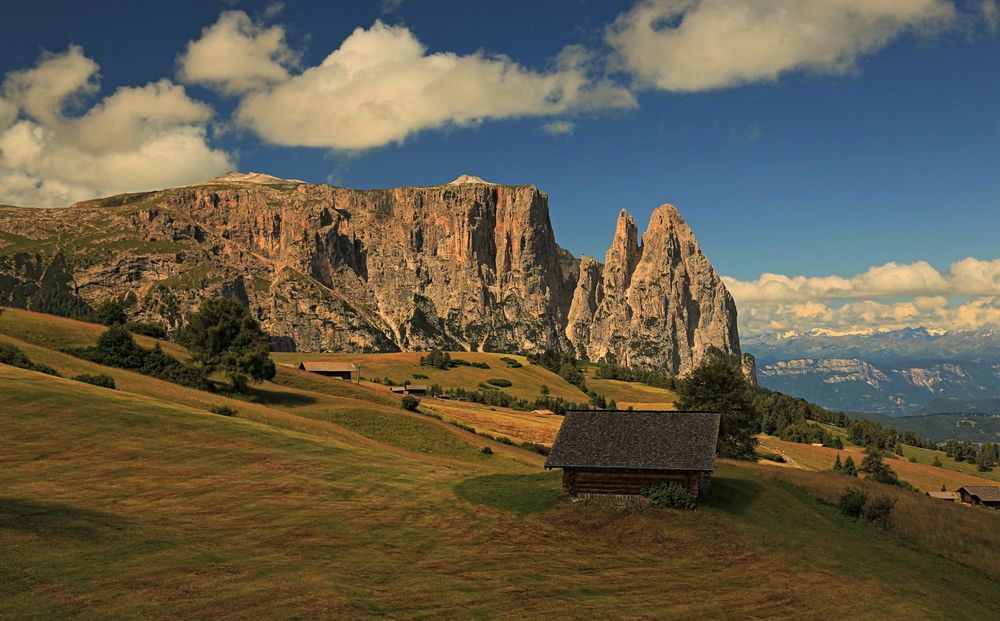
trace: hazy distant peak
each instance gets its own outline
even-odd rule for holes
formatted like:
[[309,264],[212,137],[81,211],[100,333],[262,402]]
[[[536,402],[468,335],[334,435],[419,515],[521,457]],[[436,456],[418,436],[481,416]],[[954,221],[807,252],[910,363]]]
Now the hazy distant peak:
[[230,184],[271,184],[294,183],[306,183],[300,180],[279,178],[268,174],[255,172],[243,173],[236,171],[231,171],[222,176],[191,185]]
[[480,177],[464,174],[447,184],[448,185],[478,184],[491,185],[498,185],[494,183],[486,181]]

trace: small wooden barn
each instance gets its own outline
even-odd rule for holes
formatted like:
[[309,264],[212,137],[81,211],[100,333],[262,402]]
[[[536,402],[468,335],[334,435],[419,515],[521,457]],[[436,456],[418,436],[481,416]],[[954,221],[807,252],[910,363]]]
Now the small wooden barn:
[[957,490],[961,497],[961,501],[968,504],[1000,509],[1000,486],[964,486]]
[[716,452],[720,421],[719,413],[661,411],[568,411],[565,416],[545,464],[546,469],[559,468],[563,469],[563,488],[572,495],[610,494],[615,495],[639,495],[645,487],[672,481],[680,483],[693,495],[703,495],[709,491]]
[[930,491],[925,494],[932,498],[949,502],[959,502],[961,499],[961,495],[956,491]]
[[336,377],[348,380],[352,380],[359,370],[354,364],[348,362],[326,361],[304,361],[299,364],[298,369],[329,377]]
[[425,395],[429,389],[427,385],[421,384],[406,384],[408,385],[394,386],[390,387],[391,392],[399,394],[412,395]]

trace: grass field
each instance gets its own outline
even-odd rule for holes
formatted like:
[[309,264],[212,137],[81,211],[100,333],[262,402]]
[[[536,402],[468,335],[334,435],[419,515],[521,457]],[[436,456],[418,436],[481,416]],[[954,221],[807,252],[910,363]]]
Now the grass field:
[[[361,375],[366,378],[382,379],[387,377],[398,383],[408,380],[415,384],[438,384],[445,388],[461,388],[472,389],[492,378],[511,380],[512,385],[502,390],[517,397],[533,400],[540,395],[543,384],[549,388],[551,396],[586,404],[590,398],[583,392],[557,375],[539,366],[530,364],[525,357],[506,354],[456,352],[450,355],[455,358],[488,364],[489,369],[461,366],[445,370],[420,365],[419,360],[423,354],[414,352],[381,354],[329,354],[275,353],[276,362],[295,365],[304,360],[330,360],[349,361],[361,367]],[[523,365],[519,368],[510,368],[500,357],[516,359]],[[413,377],[426,374],[426,378]]]
[[626,382],[618,380],[597,379],[593,378],[593,367],[588,367],[586,374],[586,382],[588,387],[609,399],[614,399],[619,409],[627,409],[631,406],[637,409],[661,409],[668,410],[675,409],[676,395],[668,390],[635,382]]
[[[559,472],[545,472],[538,454],[489,441],[427,416],[405,412],[383,387],[358,386],[281,367],[277,379],[258,387],[254,402],[234,400],[79,361],[43,346],[73,338],[81,327],[38,317],[29,333],[10,334],[0,318],[2,338],[65,374],[103,370],[116,377],[117,391],[0,365],[0,619],[129,618],[307,619],[316,618],[657,618],[936,619],[991,618],[1000,605],[1000,513],[952,506],[904,491],[874,486],[899,497],[895,531],[888,532],[842,517],[831,504],[846,482],[840,475],[720,461],[711,497],[693,513],[649,508],[618,509],[606,503],[572,501],[561,492]],[[477,417],[485,429],[508,429],[512,437],[551,433],[561,419],[425,399],[422,408],[446,418]],[[826,453],[778,445],[819,468]],[[225,403],[240,410],[236,418],[213,415],[206,408]]]

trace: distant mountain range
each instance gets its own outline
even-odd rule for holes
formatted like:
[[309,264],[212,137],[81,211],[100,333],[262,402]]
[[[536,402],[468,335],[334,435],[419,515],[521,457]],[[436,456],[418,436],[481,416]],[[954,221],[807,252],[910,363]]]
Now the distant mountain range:
[[923,328],[908,328],[903,330],[866,334],[837,335],[819,332],[790,336],[771,334],[744,338],[744,348],[757,357],[760,383],[767,388],[802,397],[830,408],[847,411],[876,413],[894,417],[952,413],[1000,413],[1000,331],[936,333]]
[[822,331],[791,335],[771,333],[741,338],[744,349],[754,354],[760,363],[797,358],[853,358],[875,363],[897,363],[907,361],[922,362],[931,361],[1000,362],[1000,330],[935,332],[919,327],[864,334],[837,335]]

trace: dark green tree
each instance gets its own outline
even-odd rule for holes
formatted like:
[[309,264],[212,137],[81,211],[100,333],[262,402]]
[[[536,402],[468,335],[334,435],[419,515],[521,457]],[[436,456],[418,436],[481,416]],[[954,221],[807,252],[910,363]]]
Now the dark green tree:
[[128,321],[123,305],[115,299],[110,299],[103,302],[96,307],[93,312],[92,317],[95,322],[110,326],[113,325],[123,325]]
[[218,297],[204,303],[196,314],[191,316],[185,331],[185,343],[192,354],[192,359],[203,366],[209,374],[217,369],[225,372],[235,392],[246,392],[248,380],[261,381],[273,378],[277,370],[270,356],[270,339],[250,313],[237,299],[225,297]]
[[845,460],[842,467],[842,473],[849,476],[857,477],[857,468],[855,463],[852,457],[848,456]]
[[753,459],[756,442],[754,434],[759,424],[757,411],[753,403],[752,389],[742,374],[738,357],[713,350],[706,361],[679,382],[678,389],[679,400],[678,405],[681,410],[721,413],[721,419],[718,449],[720,456],[741,459]]
[[865,474],[867,479],[886,484],[896,485],[899,483],[897,475],[888,464],[886,464],[881,453],[877,451],[869,451],[859,467],[859,471]]
[[842,473],[843,467],[840,457],[839,453],[837,453],[833,467],[833,472],[838,473]]

